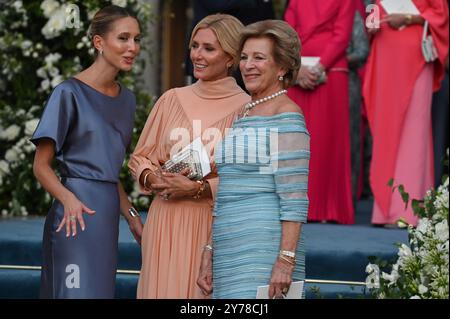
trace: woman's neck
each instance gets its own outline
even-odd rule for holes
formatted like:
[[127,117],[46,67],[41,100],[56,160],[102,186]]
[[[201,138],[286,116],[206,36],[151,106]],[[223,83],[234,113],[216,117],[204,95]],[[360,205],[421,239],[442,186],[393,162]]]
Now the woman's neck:
[[89,67],[83,71],[79,74],[80,78],[91,84],[96,87],[104,89],[109,89],[113,88],[117,85],[115,81],[119,71],[118,69],[113,67],[102,61],[97,60]]
[[259,91],[254,92],[250,92],[251,94],[252,101],[256,101],[257,100],[262,99],[280,91],[283,90],[283,87],[277,83],[277,84]]

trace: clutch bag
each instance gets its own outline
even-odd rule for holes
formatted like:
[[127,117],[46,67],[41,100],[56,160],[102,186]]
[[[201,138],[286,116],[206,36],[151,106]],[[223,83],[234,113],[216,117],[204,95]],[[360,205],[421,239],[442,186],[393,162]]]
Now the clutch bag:
[[[303,293],[304,281],[295,281],[293,282],[292,282],[289,289],[287,293],[283,295],[281,299],[304,299]],[[269,289],[269,285],[264,285],[266,286],[258,286],[257,288],[257,292],[256,299],[269,299],[269,294],[268,296]]]
[[425,21],[424,26],[422,38],[422,51],[424,58],[424,60],[428,63],[432,62],[438,58],[438,56],[436,48],[434,44],[433,39],[431,34],[428,34],[428,23],[429,22]]
[[202,179],[211,172],[209,158],[200,138],[197,139],[177,153],[172,156],[169,160],[165,162],[161,169],[171,173],[179,173],[185,169],[189,167],[190,173],[186,176],[192,180],[200,180]]

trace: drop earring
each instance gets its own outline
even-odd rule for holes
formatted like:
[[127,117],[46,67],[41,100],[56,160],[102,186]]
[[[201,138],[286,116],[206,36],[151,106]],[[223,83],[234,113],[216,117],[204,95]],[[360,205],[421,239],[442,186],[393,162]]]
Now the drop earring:
[[279,76],[278,80],[281,81],[285,80],[284,79],[284,77],[283,76]]

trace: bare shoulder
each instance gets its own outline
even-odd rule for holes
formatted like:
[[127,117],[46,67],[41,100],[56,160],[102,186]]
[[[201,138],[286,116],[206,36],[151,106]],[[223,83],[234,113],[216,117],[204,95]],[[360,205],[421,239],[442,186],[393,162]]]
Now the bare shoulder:
[[279,105],[276,111],[277,114],[284,113],[296,113],[303,114],[303,112],[301,108],[291,100],[290,99],[284,103]]

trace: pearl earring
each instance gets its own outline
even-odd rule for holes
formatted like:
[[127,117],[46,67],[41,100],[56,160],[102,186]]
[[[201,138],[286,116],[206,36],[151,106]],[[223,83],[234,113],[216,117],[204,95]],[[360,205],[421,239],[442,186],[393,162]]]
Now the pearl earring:
[[278,80],[281,81],[285,80],[284,79],[284,77],[283,76],[279,76]]
[[100,56],[101,55],[103,55],[103,50],[101,48],[99,51]]

